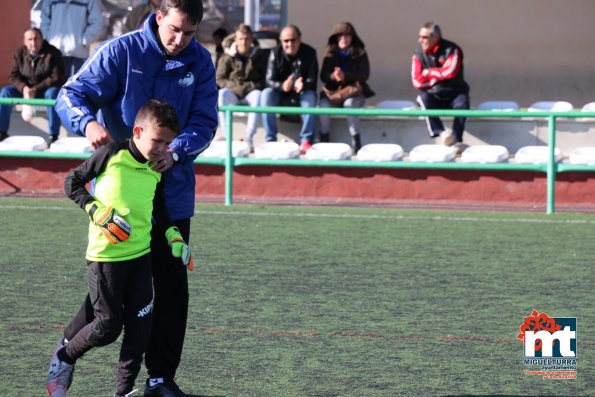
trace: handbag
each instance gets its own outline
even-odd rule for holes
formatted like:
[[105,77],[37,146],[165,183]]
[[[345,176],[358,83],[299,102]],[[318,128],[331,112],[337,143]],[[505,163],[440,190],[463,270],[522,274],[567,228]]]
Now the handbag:
[[346,99],[360,95],[363,93],[362,85],[357,80],[353,85],[349,85],[341,87],[335,90],[330,90],[323,86],[323,92],[326,97],[330,100],[333,105],[338,106],[342,105]]

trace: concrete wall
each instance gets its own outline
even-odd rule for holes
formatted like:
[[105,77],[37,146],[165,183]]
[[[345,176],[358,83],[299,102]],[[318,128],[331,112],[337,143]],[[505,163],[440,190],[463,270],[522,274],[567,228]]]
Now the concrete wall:
[[0,85],[6,85],[12,62],[12,54],[17,47],[23,44],[23,33],[26,28],[30,26],[30,15],[29,11],[31,7],[30,1],[24,0],[4,0],[2,4],[5,16],[0,28]]
[[[592,67],[595,63],[595,55],[591,42],[595,34],[595,25],[592,21],[595,11],[595,1],[589,0],[373,0],[366,1],[327,0],[288,1],[288,21],[301,27],[304,41],[317,48],[321,60],[327,37],[335,22],[346,20],[352,21],[368,48],[372,69],[370,84],[378,95],[370,99],[369,105],[386,98],[414,98],[416,94],[410,83],[410,59],[417,40],[418,27],[427,20],[435,20],[442,26],[444,36],[460,44],[465,52],[466,77],[471,86],[472,106],[486,99],[509,99],[517,101],[524,107],[537,100],[566,99],[578,107],[595,99],[595,74]],[[5,18],[0,31],[0,84],[6,84],[13,50],[21,43],[23,30],[29,25],[30,2],[21,0],[4,0]]]
[[303,34],[303,40],[317,48],[320,60],[328,35],[336,22],[347,20],[352,22],[368,48],[372,71],[370,82],[377,95],[368,102],[373,104],[382,99],[393,98],[414,99],[416,91],[410,85],[410,62],[420,25],[429,19],[441,24],[444,37],[455,41],[462,47],[465,54],[466,77],[471,87],[472,106],[489,99],[516,100],[523,108],[538,100],[568,100],[576,107],[595,100],[595,74],[592,67],[595,63],[595,54],[590,43],[595,34],[595,2],[591,0],[496,0],[380,0],[358,1],[332,0],[302,0],[288,2],[288,21],[299,26]]

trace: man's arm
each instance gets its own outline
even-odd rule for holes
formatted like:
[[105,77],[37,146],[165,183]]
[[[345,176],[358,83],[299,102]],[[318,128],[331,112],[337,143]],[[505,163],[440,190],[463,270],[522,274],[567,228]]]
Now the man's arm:
[[453,52],[449,55],[441,67],[428,68],[426,73],[428,78],[439,82],[452,79],[452,78],[456,77],[460,70],[462,65],[462,61],[461,52],[459,48],[455,48]]
[[9,84],[13,86],[22,93],[24,88],[27,86],[27,81],[26,77],[22,75],[20,70],[19,63],[19,57],[20,52],[18,50],[14,52],[13,57],[12,64],[8,80]]
[[423,65],[419,58],[414,55],[412,56],[411,73],[412,83],[415,88],[421,90],[425,90],[431,87],[436,83],[433,81],[427,76],[423,74],[423,69],[424,71]]
[[197,82],[194,88],[194,94],[190,111],[186,125],[182,129],[182,133],[176,137],[170,146],[170,149],[175,150],[180,158],[179,161],[182,162],[188,159],[192,160],[209,146],[213,138],[218,125],[217,108],[217,98],[218,94],[213,63],[205,57],[201,70],[199,70],[196,77]]
[[103,44],[77,73],[61,89],[57,98],[55,108],[63,124],[80,136],[86,136],[94,147],[106,142],[106,138],[96,139],[95,132],[99,130],[103,134],[107,133],[103,127],[99,128],[95,116],[99,108],[104,104],[110,102],[118,91],[119,79],[118,67],[119,59],[118,54],[107,44]]
[[316,52],[314,49],[312,49],[306,53],[306,59],[303,59],[302,62],[307,62],[307,68],[303,77],[303,90],[316,90],[317,87],[318,73],[319,72],[318,63]]
[[266,76],[265,78],[267,86],[278,90],[282,90],[282,86],[284,81],[279,79],[279,74],[277,68],[276,56],[277,56],[278,49],[273,49],[270,53],[267,65]]

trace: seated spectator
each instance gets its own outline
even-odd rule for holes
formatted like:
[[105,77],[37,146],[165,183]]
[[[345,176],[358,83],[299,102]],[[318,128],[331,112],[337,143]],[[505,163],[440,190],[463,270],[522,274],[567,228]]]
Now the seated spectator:
[[[261,95],[261,106],[290,106],[315,107],[317,102],[316,93],[316,88],[318,76],[318,63],[315,49],[301,41],[301,31],[294,25],[289,25],[281,30],[280,36],[281,44],[272,50],[268,62],[266,76],[266,86]],[[302,120],[302,127],[300,133],[301,142],[300,150],[303,154],[311,147],[314,137],[316,122],[316,115],[306,114],[301,116]],[[263,124],[266,134],[266,141],[276,141],[278,130],[275,114],[263,114]]]
[[[442,38],[440,27],[433,22],[427,22],[421,27],[418,38],[419,45],[412,58],[412,68],[411,73],[413,86],[420,91],[417,101],[422,109],[470,109],[469,87],[464,78],[463,53],[459,46],[452,42]],[[462,141],[466,118],[458,116],[454,118],[452,131],[445,130],[442,122],[439,117],[426,117],[429,133],[432,138],[438,137],[441,143],[449,146]]]
[[89,55],[91,45],[98,41],[104,33],[106,22],[103,16],[101,0],[87,0],[67,1],[45,0],[42,5],[41,20],[40,28],[48,42],[60,50],[64,60],[67,77],[74,75],[80,68]]
[[[252,107],[259,106],[261,91],[264,87],[268,52],[254,45],[254,39],[252,30],[249,25],[241,24],[236,31],[234,42],[232,46],[233,50],[223,55],[218,65],[216,73],[217,84],[220,88],[218,98],[218,106],[226,105],[246,104]],[[257,131],[259,114],[255,113],[248,113],[247,128],[244,138],[253,151],[253,138]],[[220,127],[225,128],[225,114],[220,111],[219,116]]]
[[141,4],[133,8],[128,14],[125,21],[124,25],[122,29],[122,33],[126,33],[141,28],[144,22],[150,14],[154,13],[161,7],[162,0],[148,0],[145,4]]
[[[60,88],[65,83],[66,78],[62,56],[59,50],[44,40],[41,31],[37,28],[29,28],[24,33],[24,45],[15,50],[11,69],[8,79],[10,85],[4,86],[0,92],[0,98],[35,98],[56,99]],[[48,111],[50,144],[58,139],[61,122],[53,106],[47,106]],[[0,141],[7,137],[12,109],[12,105],[0,105]]]
[[217,67],[220,60],[224,53],[224,51],[223,40],[228,36],[228,32],[226,29],[222,28],[218,28],[212,33],[212,37],[216,46],[215,49],[216,56],[215,67]]
[[[363,42],[357,34],[352,24],[348,22],[342,22],[335,25],[329,38],[321,70],[320,78],[323,83],[323,88],[320,98],[320,107],[337,107],[356,108],[363,107],[366,98],[375,95],[366,82],[370,73],[369,61]],[[347,122],[352,142],[353,151],[357,152],[361,147],[361,141],[358,126],[358,117],[348,116]],[[330,142],[331,119],[330,115],[320,115],[321,132],[320,137],[320,142]]]

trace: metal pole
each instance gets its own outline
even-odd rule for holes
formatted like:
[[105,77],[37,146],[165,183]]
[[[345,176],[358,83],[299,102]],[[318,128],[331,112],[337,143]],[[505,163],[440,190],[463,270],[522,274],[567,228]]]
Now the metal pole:
[[227,151],[225,161],[225,206],[232,206],[233,176],[234,159],[232,155],[232,148],[233,134],[232,130],[233,118],[233,113],[229,110],[225,110],[225,117],[226,123],[225,127],[226,131],[226,147]]
[[551,114],[548,118],[549,133],[548,146],[549,152],[547,168],[547,207],[546,214],[555,214],[555,182],[557,166],[555,155],[556,141],[556,117]]
[[256,16],[256,10],[257,4],[255,4],[255,0],[245,0],[244,5],[244,23],[252,27],[254,31],[258,30],[256,26],[257,22],[258,22]]

